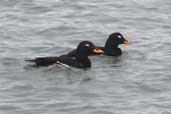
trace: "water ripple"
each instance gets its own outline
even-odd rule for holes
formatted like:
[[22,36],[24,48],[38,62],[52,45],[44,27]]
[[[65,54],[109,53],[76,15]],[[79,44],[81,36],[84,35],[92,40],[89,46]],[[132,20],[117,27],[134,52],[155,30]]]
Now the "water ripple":
[[[170,92],[171,88],[170,84],[171,80],[170,75],[171,73],[170,68],[171,66],[170,61],[171,57],[170,44],[170,16],[170,6],[171,2],[168,0],[163,1],[159,0],[139,1],[135,0],[131,1],[128,0],[120,1],[89,0],[85,1],[76,0],[72,2],[68,0],[29,0],[25,1],[21,0],[0,0],[0,7],[0,60],[0,113],[5,114],[56,114],[125,114],[129,113],[134,114],[171,114],[171,101]],[[93,41],[96,45],[103,46],[109,34],[120,31],[128,40],[132,41],[132,44],[127,46],[123,45],[119,47],[123,50],[123,55],[118,57],[98,56],[91,56],[92,68],[87,70],[83,70],[72,68],[67,68],[60,66],[52,66],[38,69],[30,67],[24,60],[30,58],[45,56],[56,56],[67,53],[76,47],[80,41],[87,40]]]

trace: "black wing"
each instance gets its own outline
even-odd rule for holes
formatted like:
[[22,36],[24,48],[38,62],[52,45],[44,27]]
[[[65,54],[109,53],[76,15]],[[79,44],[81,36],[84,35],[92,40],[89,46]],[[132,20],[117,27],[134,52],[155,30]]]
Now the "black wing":
[[46,66],[54,64],[58,61],[59,61],[59,57],[39,57],[41,58],[37,58],[30,60],[25,60],[29,62],[33,62],[38,66]]
[[86,68],[85,64],[83,63],[81,63],[83,62],[75,59],[77,58],[73,57],[68,57],[64,56],[66,57],[60,57],[59,62],[58,60],[59,63],[57,64],[63,64],[74,67],[79,68]]

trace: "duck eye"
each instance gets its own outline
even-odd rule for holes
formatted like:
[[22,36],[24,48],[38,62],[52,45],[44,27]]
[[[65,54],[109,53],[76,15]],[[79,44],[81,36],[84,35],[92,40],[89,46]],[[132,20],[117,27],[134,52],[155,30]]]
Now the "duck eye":
[[122,38],[122,36],[120,35],[116,36],[119,38]]
[[91,46],[89,44],[85,44],[86,48],[87,47]]

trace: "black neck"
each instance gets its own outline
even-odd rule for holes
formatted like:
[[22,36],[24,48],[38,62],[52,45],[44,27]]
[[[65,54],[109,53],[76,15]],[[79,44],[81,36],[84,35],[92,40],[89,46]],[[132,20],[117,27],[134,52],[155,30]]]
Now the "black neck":
[[118,48],[118,47],[119,44],[117,40],[112,38],[113,37],[109,37],[106,42],[105,44],[105,48],[112,49]]
[[81,62],[85,68],[90,68],[91,67],[91,63],[88,57],[88,54],[84,53],[78,53],[78,51],[75,55],[77,61]]
[[80,52],[82,53],[77,52],[75,56],[77,60],[83,60],[88,59],[88,54],[86,53]]
[[118,44],[116,43],[110,42],[106,42],[105,47],[105,48],[110,49],[117,49],[118,48]]

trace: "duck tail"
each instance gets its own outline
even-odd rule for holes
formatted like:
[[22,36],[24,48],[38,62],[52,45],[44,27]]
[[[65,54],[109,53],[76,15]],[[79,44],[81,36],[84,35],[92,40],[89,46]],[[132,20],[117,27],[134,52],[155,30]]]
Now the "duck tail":
[[27,59],[23,61],[30,62],[35,62],[35,59]]

